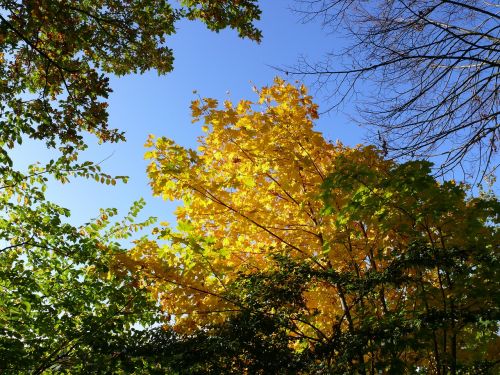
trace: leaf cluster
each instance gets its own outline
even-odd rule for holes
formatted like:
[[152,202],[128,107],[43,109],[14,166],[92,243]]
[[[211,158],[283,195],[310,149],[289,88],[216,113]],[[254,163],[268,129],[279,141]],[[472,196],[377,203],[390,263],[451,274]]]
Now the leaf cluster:
[[[468,197],[468,187],[451,181],[440,183],[431,175],[432,165],[422,160],[399,164],[383,158],[383,152],[370,146],[351,148],[326,142],[312,127],[317,109],[303,87],[295,87],[278,79],[273,86],[257,90],[258,101],[224,102],[222,110],[212,98],[192,103],[193,118],[202,120],[207,134],[199,139],[199,150],[187,150],[165,137],[148,139],[146,158],[151,160],[148,170],[154,194],[184,202],[176,211],[179,224],[176,231],[165,224],[155,230],[158,240],[142,241],[118,265],[138,273],[147,289],[161,301],[162,308],[171,315],[171,325],[182,336],[205,337],[218,345],[220,334],[239,351],[215,350],[214,357],[198,359],[207,366],[229,362],[234,365],[221,371],[246,373],[254,363],[256,372],[264,371],[262,347],[275,348],[268,353],[283,353],[291,366],[281,368],[283,372],[328,373],[455,373],[494,372],[498,362],[498,239],[499,202],[494,196]],[[232,337],[242,337],[235,344]]]
[[169,73],[173,67],[173,52],[166,44],[168,37],[175,33],[175,23],[181,19],[200,20],[213,30],[218,31],[227,27],[237,29],[241,36],[260,41],[261,33],[252,25],[261,13],[253,0],[248,0],[235,4],[231,1],[208,2],[204,1],[182,1],[176,6],[168,1],[144,0],[131,2],[111,0],[87,1],[23,1],[1,0],[0,5],[0,144],[2,151],[2,162],[7,162],[9,158],[7,150],[29,138],[45,141],[49,148],[59,147],[63,154],[70,154],[76,149],[84,149],[87,145],[82,133],[88,132],[94,134],[102,142],[116,142],[124,139],[124,134],[118,130],[108,128],[107,100],[111,91],[109,84],[109,74],[122,75],[155,69],[159,74]]

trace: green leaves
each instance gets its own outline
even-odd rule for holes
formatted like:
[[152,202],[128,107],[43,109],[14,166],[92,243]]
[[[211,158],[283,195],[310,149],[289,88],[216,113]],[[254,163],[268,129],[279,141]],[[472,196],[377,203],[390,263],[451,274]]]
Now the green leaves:
[[[119,224],[113,225],[108,233],[104,229],[116,213],[115,209],[102,210],[97,220],[80,229],[64,222],[69,214],[68,210],[41,199],[36,205],[2,205],[9,216],[0,220],[0,237],[2,244],[0,251],[0,306],[0,345],[1,371],[12,374],[33,373],[48,373],[52,371],[68,371],[72,373],[107,372],[116,366],[121,366],[112,353],[97,344],[101,342],[124,342],[134,335],[133,326],[139,324],[146,327],[161,318],[154,303],[139,289],[133,288],[134,276],[125,274],[118,278],[109,273],[112,260],[116,255],[123,252],[117,242],[113,242],[112,232],[118,227],[124,231]],[[131,211],[136,216],[141,206],[139,202]],[[25,194],[30,195],[31,186],[25,186]],[[135,224],[129,221],[129,226]]]
[[[347,236],[351,249],[364,243],[371,249],[364,261],[367,273],[351,273],[352,283],[343,286],[358,302],[352,306],[363,334],[371,335],[371,339],[365,337],[365,347],[381,352],[376,364],[390,363],[389,367],[378,367],[384,371],[402,372],[395,365],[409,370],[438,367],[442,373],[453,372],[474,373],[479,360],[484,373],[494,373],[495,356],[491,351],[498,341],[498,328],[499,314],[495,280],[500,269],[498,261],[498,228],[492,225],[499,213],[498,200],[490,196],[485,199],[467,197],[466,187],[450,181],[439,183],[431,175],[431,165],[427,162],[417,161],[400,164],[391,164],[385,169],[378,169],[340,157],[334,162],[335,170],[325,181],[323,197],[326,207],[323,214],[336,216],[336,223],[340,242]],[[399,330],[402,334],[397,341],[387,342],[376,326],[388,320],[393,322],[388,326],[389,332]],[[396,363],[392,360],[399,357],[394,351],[409,353],[417,358],[424,356],[423,351],[433,352],[434,359],[428,361],[408,360]],[[383,305],[372,312],[362,305],[373,298],[386,300]],[[342,205],[333,206],[339,190],[349,193]],[[485,335],[483,318],[491,323]],[[401,298],[396,305],[392,299],[396,297]],[[392,320],[394,316],[399,316],[398,320]]]
[[261,12],[257,4],[257,0],[229,1],[220,1],[216,2],[207,0],[181,0],[180,3],[186,7],[184,15],[189,19],[199,19],[203,21],[209,29],[217,32],[228,26],[238,31],[240,37],[247,38],[255,41],[260,42],[263,34],[253,24],[254,20],[259,20]]
[[262,34],[252,24],[259,19],[260,12],[254,0],[247,0],[236,3],[225,0],[221,2],[191,1],[181,2],[181,7],[174,8],[169,2],[156,0],[124,1],[101,0],[88,2],[70,0],[65,2],[31,1],[18,3],[9,1],[0,2],[1,15],[0,46],[1,65],[0,70],[0,100],[2,111],[0,122],[0,143],[2,147],[13,148],[27,137],[45,141],[49,148],[59,147],[63,154],[70,154],[73,149],[84,150],[86,146],[82,133],[88,132],[95,135],[100,142],[115,142],[124,140],[124,134],[118,130],[108,128],[107,100],[111,91],[107,74],[123,75],[131,73],[143,73],[153,68],[161,75],[173,70],[173,51],[165,45],[168,36],[175,34],[175,23],[184,18],[202,20],[211,30],[218,31],[227,27],[238,30],[240,36],[259,41]]

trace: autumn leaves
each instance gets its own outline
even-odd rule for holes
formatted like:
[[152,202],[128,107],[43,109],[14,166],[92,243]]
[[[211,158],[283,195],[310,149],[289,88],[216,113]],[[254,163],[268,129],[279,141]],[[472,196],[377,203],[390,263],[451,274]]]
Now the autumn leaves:
[[[439,358],[455,352],[453,361],[457,362],[457,318],[444,319],[432,328],[420,324],[437,310],[449,315],[466,308],[467,302],[457,302],[456,282],[464,281],[450,270],[457,265],[441,264],[434,258],[458,249],[465,252],[464,265],[471,268],[475,254],[470,252],[471,246],[482,247],[494,240],[494,233],[487,227],[488,213],[471,201],[467,204],[463,187],[451,183],[439,184],[430,175],[430,164],[421,162],[399,165],[387,160],[373,147],[350,148],[329,143],[312,127],[318,109],[305,89],[276,78],[273,86],[256,90],[257,101],[224,102],[221,110],[214,99],[196,100],[191,106],[194,121],[201,122],[206,134],[200,137],[198,150],[186,149],[165,138],[151,136],[147,142],[148,174],[153,193],[166,199],[183,201],[176,211],[178,221],[177,230],[168,226],[156,228],[157,240],[138,242],[122,265],[132,264],[140,280],[170,315],[170,322],[179,333],[185,334],[223,327],[229,321],[249,312],[280,320],[278,332],[286,332],[289,350],[298,355],[304,351],[317,355],[315,347],[351,338],[353,348],[344,358],[333,347],[328,355],[332,370],[343,368],[363,372],[381,362],[388,370],[404,362],[404,366],[428,368],[450,365]],[[367,333],[380,323],[399,331],[415,323],[422,334],[434,338],[414,346],[416,338],[408,331],[396,337]],[[424,359],[420,357],[422,348],[433,343],[437,343],[433,353]],[[412,259],[419,252],[431,251],[424,263]],[[483,239],[475,239],[470,227],[481,228]],[[383,347],[397,342],[404,347],[386,352]],[[266,300],[261,281],[275,300]],[[283,267],[288,267],[291,276],[283,279]],[[475,329],[464,321],[460,329]],[[456,340],[454,345],[440,345],[444,341]],[[255,285],[246,280],[261,280]],[[413,359],[401,360],[402,354]]]

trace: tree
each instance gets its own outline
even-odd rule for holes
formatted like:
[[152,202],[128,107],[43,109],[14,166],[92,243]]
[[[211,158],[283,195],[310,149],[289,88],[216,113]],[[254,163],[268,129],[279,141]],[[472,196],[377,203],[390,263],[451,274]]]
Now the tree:
[[399,165],[387,160],[374,147],[349,148],[328,143],[312,126],[318,110],[303,86],[298,88],[277,79],[274,85],[257,90],[259,101],[224,102],[222,110],[215,99],[192,102],[194,120],[203,119],[206,135],[200,138],[198,150],[185,149],[165,138],[150,138],[147,143],[148,172],[154,194],[170,199],[182,199],[183,203],[177,210],[178,227],[175,231],[166,224],[154,230],[159,240],[141,240],[131,252],[116,257],[115,272],[132,271],[161,303],[163,310],[171,315],[172,327],[181,334],[233,338],[252,331],[256,338],[205,363],[233,364],[226,372],[244,372],[267,356],[285,352],[290,364],[289,373],[297,370],[339,373],[359,373],[421,371],[439,374],[472,371],[477,365],[491,370],[499,359],[494,349],[498,342],[498,235],[499,203],[493,198],[466,199],[465,187],[451,182],[440,184],[430,175],[430,163],[415,162]]
[[0,141],[2,146],[3,163],[9,162],[7,150],[26,137],[44,140],[49,148],[59,147],[63,153],[70,154],[76,149],[86,148],[81,132],[89,132],[95,134],[101,142],[113,142],[125,139],[123,133],[116,129],[109,129],[107,122],[107,98],[111,90],[108,81],[108,74],[122,75],[156,69],[160,75],[172,71],[173,53],[165,44],[169,35],[175,34],[175,23],[184,18],[203,21],[210,30],[218,31],[227,27],[237,29],[240,36],[259,41],[262,35],[251,23],[259,18],[260,12],[254,0],[209,2],[205,1],[180,1],[177,7],[166,1],[144,0],[131,2],[110,0],[88,1],[49,1],[29,0],[23,1],[1,0],[0,5],[0,55],[2,64],[0,74],[2,85],[0,93],[1,113]]
[[[498,200],[490,196],[467,200],[465,186],[457,186],[453,180],[439,184],[431,175],[431,163],[417,161],[393,166],[382,175],[368,167],[341,158],[335,162],[335,170],[329,177],[325,185],[326,210],[335,212],[338,222],[346,229],[336,228],[348,236],[353,236],[349,243],[354,248],[364,247],[367,272],[360,277],[355,265],[343,278],[349,282],[353,281],[356,302],[352,309],[358,319],[361,338],[380,369],[396,372],[420,369],[439,374],[454,373],[494,373],[499,359],[493,348],[498,344],[498,301],[494,291],[498,287],[489,281],[498,276],[498,224],[500,209]],[[347,203],[342,207],[332,206],[334,194],[338,188],[349,193]],[[356,223],[354,230],[345,227],[347,223]],[[370,308],[364,304],[372,298]]]
[[[150,222],[134,224],[133,219],[143,205],[143,201],[136,203],[125,221],[111,225],[111,217],[117,214],[115,209],[101,210],[99,217],[83,226],[76,227],[67,223],[68,210],[45,200],[46,172],[32,165],[31,176],[20,176],[18,181],[3,181],[0,209],[4,213],[0,219],[0,289],[0,372],[7,374],[37,374],[69,371],[73,373],[109,372],[122,366],[120,346],[125,347],[127,342],[135,339],[134,325],[141,324],[145,327],[162,319],[153,301],[139,288],[133,287],[134,279],[131,275],[123,275],[118,279],[109,272],[110,261],[115,254],[124,251],[115,239],[126,238],[136,228]],[[60,179],[64,180],[72,173],[86,175],[95,166],[83,164],[76,170],[63,172],[58,171]],[[95,176],[104,177],[98,171]]]
[[497,85],[499,66],[500,42],[498,24],[500,18],[497,4],[477,0],[455,1],[451,0],[393,1],[356,1],[326,0],[320,1],[296,0],[296,9],[306,22],[317,20],[326,28],[341,32],[352,41],[341,51],[333,51],[321,62],[302,61],[294,68],[288,69],[291,73],[309,76],[322,87],[329,89],[334,108],[352,96],[361,97],[357,108],[361,124],[372,125],[373,136],[378,139],[380,148],[395,157],[411,158],[432,157],[440,164],[440,174],[462,168],[467,179],[481,180],[496,169],[499,137],[499,101]]
[[301,364],[305,362],[288,347],[288,337],[286,333],[277,323],[274,319],[264,314],[260,315],[248,310],[248,314],[242,314],[229,319],[223,325],[211,328],[210,332],[199,330],[191,334],[181,334],[168,328],[158,328],[136,336],[135,340],[127,342],[126,355],[134,359],[141,358],[149,363],[161,364],[159,374],[239,374],[243,373],[258,374],[286,374],[305,367]]

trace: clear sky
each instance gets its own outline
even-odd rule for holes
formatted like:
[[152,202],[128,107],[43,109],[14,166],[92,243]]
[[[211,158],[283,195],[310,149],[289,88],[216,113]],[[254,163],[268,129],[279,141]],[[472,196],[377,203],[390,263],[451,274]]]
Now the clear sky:
[[[99,207],[117,207],[123,214],[133,201],[141,197],[146,198],[147,206],[142,216],[157,216],[160,220],[175,221],[172,213],[176,205],[151,196],[145,172],[144,149],[143,145],[148,135],[167,136],[183,146],[195,147],[197,136],[201,134],[199,125],[191,124],[189,105],[194,98],[193,89],[201,96],[236,101],[243,99],[256,99],[251,87],[272,84],[273,77],[280,74],[270,66],[293,66],[301,55],[317,61],[333,47],[342,45],[342,40],[326,33],[318,23],[301,24],[299,16],[288,9],[292,1],[286,0],[261,1],[262,19],[258,24],[264,36],[261,44],[238,38],[236,32],[228,30],[218,34],[208,31],[202,23],[186,22],[178,24],[177,34],[167,43],[174,51],[175,60],[174,71],[162,77],[153,71],[146,74],[111,78],[111,86],[114,91],[109,100],[110,127],[126,131],[127,143],[96,146],[95,140],[89,136],[90,149],[81,158],[97,161],[107,158],[102,165],[103,169],[110,174],[131,176],[127,185],[119,184],[112,187],[81,179],[67,185],[51,184],[48,191],[48,198],[72,210],[71,223],[80,224],[97,215]],[[345,113],[332,112],[323,116],[317,123],[317,130],[321,131],[328,140],[339,140],[348,145],[354,145],[362,142],[364,131],[350,121]],[[40,160],[47,160],[51,155],[41,148],[31,145],[18,150],[14,155],[18,162]],[[327,106],[319,94],[315,100],[322,108]]]

